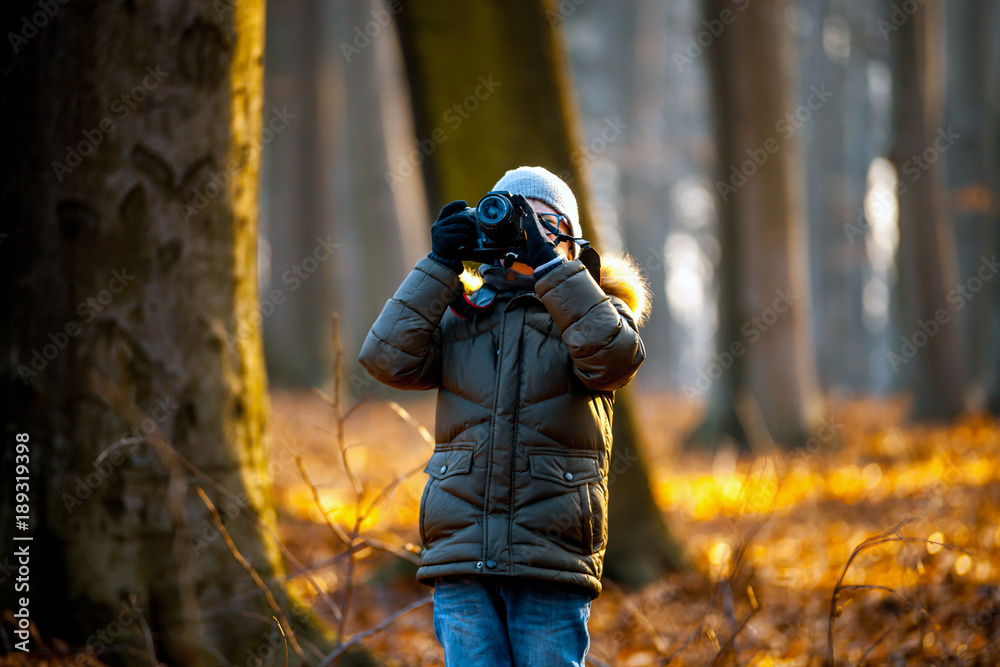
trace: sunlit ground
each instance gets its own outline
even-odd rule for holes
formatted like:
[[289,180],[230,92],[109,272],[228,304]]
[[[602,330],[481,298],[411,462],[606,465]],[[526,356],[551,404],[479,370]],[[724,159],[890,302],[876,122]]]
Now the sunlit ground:
[[[592,606],[590,655],[597,665],[654,665],[671,655],[671,664],[709,665],[728,643],[735,648],[741,665],[822,665],[827,658],[829,621],[834,616],[833,643],[837,664],[1000,665],[1000,465],[1000,424],[987,418],[969,419],[950,428],[901,428],[901,401],[837,403],[832,408],[828,437],[798,451],[743,462],[725,451],[718,456],[681,453],[680,438],[698,417],[694,410],[673,397],[640,397],[641,413],[646,421],[657,496],[673,529],[686,544],[696,573],[670,577],[637,593],[625,594],[610,582]],[[349,531],[355,523],[355,492],[343,469],[332,410],[316,394],[273,394],[274,470],[283,536],[302,560],[318,564],[343,552],[343,546],[328,528],[293,458],[298,453],[331,519]],[[433,428],[433,394],[414,394],[404,407],[411,424],[386,403],[365,403],[345,423],[348,462],[361,485],[364,510],[398,475],[402,482],[369,513],[361,532],[402,550],[418,551],[417,510],[426,475],[421,472],[432,448],[413,423]],[[413,581],[413,569],[381,550],[361,550],[347,635],[368,629],[432,590]],[[443,664],[428,603],[363,642],[389,658],[410,665]],[[318,569],[318,580],[337,598],[345,568]],[[862,541],[881,535],[888,539],[858,552],[845,574],[845,565]],[[716,664],[735,664],[731,647]],[[314,596],[308,585],[296,580],[305,596]],[[842,591],[830,604],[838,580]]]

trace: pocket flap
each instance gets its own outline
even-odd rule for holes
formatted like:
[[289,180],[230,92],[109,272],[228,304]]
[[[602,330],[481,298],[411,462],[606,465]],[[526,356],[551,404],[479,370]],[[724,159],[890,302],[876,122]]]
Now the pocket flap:
[[467,473],[471,470],[473,450],[469,449],[450,449],[446,450],[438,450],[434,452],[424,470],[430,476],[438,479],[442,479],[455,474]]
[[529,452],[529,464],[531,476],[555,481],[567,486],[575,486],[588,482],[600,480],[601,476],[596,455],[570,455],[563,453]]

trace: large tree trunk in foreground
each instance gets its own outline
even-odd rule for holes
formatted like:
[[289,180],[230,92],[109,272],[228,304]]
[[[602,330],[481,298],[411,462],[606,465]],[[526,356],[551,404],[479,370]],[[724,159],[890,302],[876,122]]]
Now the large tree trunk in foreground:
[[[248,574],[233,557],[196,489],[202,486],[224,516],[235,544],[265,581],[282,573],[275,544],[265,534],[274,517],[266,463],[268,454],[266,385],[258,323],[256,264],[258,158],[262,140],[263,1],[221,2],[67,3],[42,30],[2,63],[8,139],[1,204],[18,225],[2,243],[5,325],[0,329],[5,389],[0,393],[7,441],[22,432],[30,435],[31,615],[41,632],[79,646],[116,645],[101,659],[136,664],[148,655],[142,627],[148,623],[159,659],[173,665],[216,665],[221,659],[241,664],[266,652],[281,652],[283,639]],[[304,633],[308,616],[292,617],[310,664],[328,643],[322,632]],[[11,474],[3,475],[2,540],[12,545]],[[34,0],[6,3],[5,26],[38,10]],[[167,444],[230,492],[228,496],[166,450]],[[13,446],[4,446],[4,472],[13,470]],[[288,598],[275,588],[279,603],[289,612]],[[285,121],[267,118],[272,132]]]
[[[584,237],[595,240],[595,222],[586,183],[588,151],[580,135],[577,109],[560,33],[553,27],[560,22],[554,3],[537,0],[522,0],[512,3],[469,3],[454,1],[406,5],[400,16],[401,37],[408,69],[419,138],[430,142],[423,158],[430,205],[438,208],[449,200],[466,199],[472,206],[506,170],[522,165],[540,165],[561,176],[571,187],[578,200]],[[608,500],[616,538],[610,541],[606,562],[609,577],[620,576],[623,583],[636,585],[656,580],[665,572],[681,567],[685,559],[653,499],[646,465],[627,464],[618,476]],[[633,462],[640,450],[637,423],[632,419],[627,391],[616,396],[613,461]]]
[[943,70],[940,35],[943,3],[929,0],[888,38],[895,41],[894,109],[896,138],[891,157],[897,168],[899,181],[899,223],[900,309],[899,332],[904,340],[891,347],[890,362],[896,372],[905,373],[913,392],[913,418],[947,421],[963,412],[966,386],[965,360],[961,344],[962,320],[966,315],[948,295],[958,283],[955,238],[945,198],[944,152],[957,140],[940,125],[943,119]]
[[[706,48],[712,82],[717,160],[716,191],[721,245],[716,350],[709,369],[685,394],[708,397],[708,412],[704,423],[693,433],[693,440],[712,446],[731,436],[742,448],[759,438],[791,447],[806,440],[818,428],[822,410],[817,380],[809,310],[810,290],[806,266],[807,249],[801,162],[796,133],[802,122],[791,108],[787,70],[793,58],[784,20],[785,1],[753,3],[736,13],[728,0],[705,0],[706,21],[728,20],[723,35]],[[819,90],[810,113],[819,113],[826,94]]]

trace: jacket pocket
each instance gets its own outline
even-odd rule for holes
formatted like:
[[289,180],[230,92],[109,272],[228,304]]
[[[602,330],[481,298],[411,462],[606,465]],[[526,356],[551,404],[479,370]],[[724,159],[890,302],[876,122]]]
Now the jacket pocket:
[[454,475],[467,473],[471,472],[473,451],[471,445],[465,446],[448,445],[444,448],[436,448],[424,470],[430,477],[424,488],[420,503],[418,519],[418,527],[421,540],[424,547],[428,546],[428,537],[425,526],[429,502],[433,489],[440,485],[441,481]]
[[472,464],[472,445],[462,446],[449,445],[445,448],[436,448],[429,461],[423,471],[433,478],[440,480],[457,474],[470,472]]
[[596,454],[584,452],[576,454],[567,454],[565,450],[549,450],[535,449],[528,452],[530,473],[533,477],[552,481],[571,489],[578,495],[579,519],[581,541],[579,546],[583,554],[593,554],[604,541],[604,507],[600,502],[600,498],[593,493],[592,488],[603,483],[599,462]]

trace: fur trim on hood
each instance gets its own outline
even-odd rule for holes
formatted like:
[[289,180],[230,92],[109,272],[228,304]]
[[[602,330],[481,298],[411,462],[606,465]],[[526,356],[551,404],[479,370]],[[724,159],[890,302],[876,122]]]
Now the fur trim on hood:
[[[647,317],[651,303],[650,289],[646,280],[631,257],[626,254],[601,255],[601,286],[606,294],[622,299],[633,313],[636,325],[641,326]],[[471,294],[483,285],[482,278],[477,273],[466,268],[460,277],[466,292]]]

